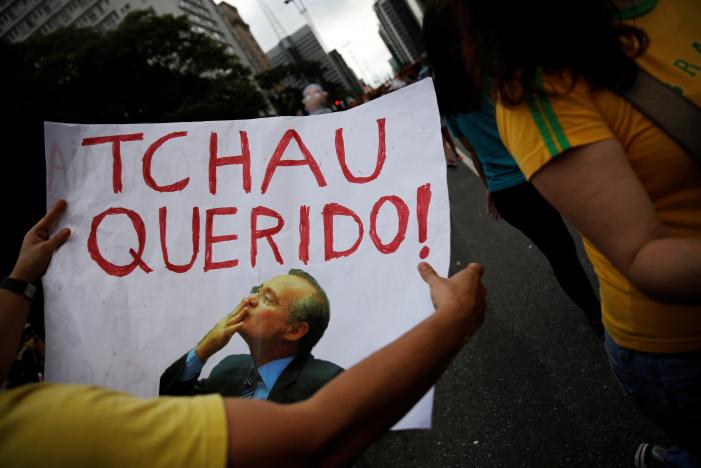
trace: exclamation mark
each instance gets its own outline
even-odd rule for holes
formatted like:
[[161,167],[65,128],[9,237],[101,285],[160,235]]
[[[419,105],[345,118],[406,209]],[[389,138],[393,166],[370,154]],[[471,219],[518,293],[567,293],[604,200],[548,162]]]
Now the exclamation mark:
[[[417,209],[418,231],[419,243],[425,243],[427,239],[427,224],[428,212],[431,199],[431,183],[420,186],[417,190]],[[430,250],[429,246],[424,245],[421,249],[419,255],[421,259],[425,259],[428,257]]]

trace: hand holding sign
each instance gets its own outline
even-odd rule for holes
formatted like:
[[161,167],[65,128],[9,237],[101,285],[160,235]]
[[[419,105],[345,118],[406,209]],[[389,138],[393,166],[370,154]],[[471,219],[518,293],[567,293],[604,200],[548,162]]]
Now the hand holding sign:
[[59,200],[35,226],[27,232],[24,238],[16,264],[10,276],[33,284],[37,284],[45,272],[55,250],[66,242],[70,234],[70,229],[64,228],[49,238],[49,232],[65,210],[67,206],[65,200]]
[[451,316],[459,326],[459,330],[464,333],[466,342],[482,324],[484,319],[486,290],[480,280],[483,272],[483,267],[476,263],[471,263],[465,268],[449,278],[444,278],[438,275],[428,263],[422,262],[419,266],[419,272],[422,278],[429,286],[431,293],[431,297],[437,312]]

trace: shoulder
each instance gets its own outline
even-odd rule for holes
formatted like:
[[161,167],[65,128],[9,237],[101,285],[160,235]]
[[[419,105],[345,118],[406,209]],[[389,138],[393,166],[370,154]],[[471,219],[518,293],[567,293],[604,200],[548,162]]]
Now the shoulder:
[[497,106],[496,120],[500,137],[507,149],[518,163],[521,170],[529,179],[541,168],[553,159],[571,148],[609,139],[613,137],[605,118],[601,113],[594,92],[584,80],[579,80],[574,83],[567,77],[545,75],[540,78],[540,85],[545,92],[531,98],[517,106],[507,106],[500,102]]
[[211,377],[219,373],[240,370],[248,370],[252,364],[252,360],[250,355],[240,354],[238,355],[229,355],[224,358],[212,368]]
[[310,355],[304,359],[299,363],[299,367],[289,369],[294,385],[288,388],[289,394],[293,401],[297,401],[308,398],[342,372],[343,368],[331,362],[314,358]]
[[306,374],[314,374],[316,375],[333,377],[341,373],[344,369],[334,363],[325,360],[317,359],[310,355],[306,360],[302,368],[302,372]]

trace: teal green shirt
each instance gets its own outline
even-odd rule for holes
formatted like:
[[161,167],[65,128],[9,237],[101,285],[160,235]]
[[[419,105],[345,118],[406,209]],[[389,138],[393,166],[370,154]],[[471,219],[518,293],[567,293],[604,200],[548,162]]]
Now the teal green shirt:
[[449,128],[454,135],[466,137],[475,150],[476,154],[482,165],[483,171],[487,180],[487,187],[489,191],[494,192],[515,186],[525,182],[526,178],[519,169],[518,165],[501,141],[496,123],[495,110],[495,105],[492,101],[485,98],[480,110],[475,112],[451,114],[448,118]]

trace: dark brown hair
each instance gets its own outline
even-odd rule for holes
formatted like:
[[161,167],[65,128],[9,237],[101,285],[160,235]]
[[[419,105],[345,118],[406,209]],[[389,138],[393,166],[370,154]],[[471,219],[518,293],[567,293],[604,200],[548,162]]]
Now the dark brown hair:
[[516,105],[533,95],[546,92],[538,85],[537,77],[540,72],[571,78],[572,86],[577,79],[583,78],[594,88],[620,92],[632,87],[638,69],[634,59],[644,51],[648,43],[647,35],[639,29],[622,23],[620,13],[609,0],[432,0],[424,17],[424,36],[430,61],[434,70],[440,106],[444,112],[470,111],[479,107],[483,95],[497,96],[506,104]]

